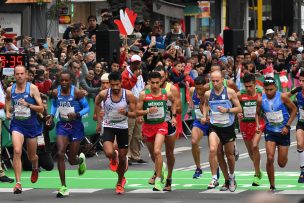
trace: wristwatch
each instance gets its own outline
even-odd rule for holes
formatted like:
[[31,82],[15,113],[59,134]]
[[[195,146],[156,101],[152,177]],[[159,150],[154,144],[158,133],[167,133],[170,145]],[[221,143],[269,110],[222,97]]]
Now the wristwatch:
[[284,126],[290,130],[291,128],[291,126],[287,124]]

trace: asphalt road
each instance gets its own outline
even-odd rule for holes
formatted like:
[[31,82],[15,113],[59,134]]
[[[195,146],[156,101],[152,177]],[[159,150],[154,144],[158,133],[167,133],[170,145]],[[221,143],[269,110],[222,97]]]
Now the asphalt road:
[[[49,187],[52,189],[40,189],[36,188],[25,191],[20,195],[13,195],[10,188],[1,189],[2,185],[0,183],[0,203],[5,202],[68,202],[74,203],[79,202],[105,202],[110,203],[119,202],[146,203],[150,202],[169,203],[196,202],[223,202],[227,203],[238,202],[245,202],[245,199],[256,192],[249,189],[244,185],[239,187],[234,193],[228,192],[219,192],[216,190],[205,190],[205,186],[200,189],[177,189],[171,192],[152,192],[151,186],[141,187],[134,184],[127,187],[125,195],[116,195],[114,189],[100,189],[91,191],[81,190],[71,190],[71,195],[63,199],[57,199],[55,193],[54,187]],[[282,195],[288,198],[288,202],[293,203],[299,202],[300,198],[304,198],[304,185],[299,187],[295,190],[292,185],[297,183],[298,173],[299,169],[295,138],[295,130],[292,130],[291,139],[291,146],[289,152],[289,160],[287,166],[282,169],[275,164],[275,168],[278,178],[282,178],[283,189],[279,190],[276,195]],[[189,171],[189,179],[191,183],[195,184],[197,180],[192,180],[191,177],[195,167],[191,152],[191,144],[190,139],[180,138],[176,144],[175,152],[176,158],[175,171]],[[237,147],[240,153],[240,157],[236,165],[237,177],[249,173],[253,171],[252,163],[249,158],[244,144],[242,139],[237,139]],[[97,157],[88,158],[87,161],[88,170],[108,170],[108,161],[101,152]],[[210,179],[208,160],[208,147],[206,137],[201,140],[201,161],[204,172],[202,179],[206,179],[208,183]],[[145,171],[153,169],[153,165],[145,146],[142,152],[142,158],[149,163],[145,165],[135,165],[129,166],[129,171]],[[263,138],[260,143],[261,159],[261,167],[265,172],[266,155]],[[269,185],[264,183],[262,190],[266,191]],[[76,169],[75,167],[71,167],[67,165],[67,169]],[[251,179],[248,179],[248,184],[251,184]],[[268,180],[266,174],[264,179]],[[113,174],[113,179],[117,176]],[[288,176],[289,178],[283,179]]]

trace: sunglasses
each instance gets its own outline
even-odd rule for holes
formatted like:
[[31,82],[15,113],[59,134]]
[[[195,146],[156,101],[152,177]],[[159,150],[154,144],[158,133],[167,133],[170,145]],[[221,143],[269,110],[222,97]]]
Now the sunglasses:
[[264,84],[267,85],[275,84],[275,80],[271,79],[266,79],[265,81],[264,79]]

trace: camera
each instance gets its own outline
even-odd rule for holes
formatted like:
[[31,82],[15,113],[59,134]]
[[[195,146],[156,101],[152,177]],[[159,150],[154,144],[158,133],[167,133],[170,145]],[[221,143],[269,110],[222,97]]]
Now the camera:
[[13,39],[11,38],[5,38],[2,40],[6,43],[12,43],[13,41]]
[[44,75],[44,70],[41,69],[37,69],[36,71],[36,75],[40,76],[43,75]]
[[151,48],[151,50],[150,48],[151,52],[158,52],[158,48]]
[[13,28],[3,28],[2,30],[5,32],[13,32]]

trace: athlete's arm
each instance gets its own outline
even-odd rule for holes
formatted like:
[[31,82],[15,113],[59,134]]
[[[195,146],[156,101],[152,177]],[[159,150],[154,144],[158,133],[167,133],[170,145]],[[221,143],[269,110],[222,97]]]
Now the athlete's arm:
[[135,97],[131,91],[127,90],[126,89],[126,93],[129,104],[129,111],[125,111],[127,112],[125,113],[127,117],[134,118],[136,118],[136,101]]
[[181,101],[177,87],[176,87],[173,85],[171,85],[171,89],[170,87],[172,97],[175,99],[176,107],[175,105],[176,109],[176,113],[181,114],[182,112],[182,108]]
[[[242,119],[243,117],[243,112],[241,112],[237,114],[239,119]],[[240,90],[238,93],[237,91],[237,96],[239,101],[241,101],[241,95]]]
[[[173,96],[172,92],[168,92],[167,95],[168,95],[168,99],[170,100],[172,104],[171,109],[172,115],[176,115],[176,110],[177,102],[176,104],[177,98]],[[172,120],[171,122],[172,126],[176,126],[176,117],[174,116],[172,116]]]
[[238,98],[236,93],[233,89],[227,88],[228,94],[229,96],[230,94],[230,98],[234,106],[234,107],[229,109],[229,112],[232,113],[241,113],[242,111],[241,105]]
[[137,116],[143,116],[148,114],[149,113],[149,109],[147,110],[143,110],[143,104],[145,97],[145,90],[144,90],[140,93],[137,105],[137,113],[136,111]]
[[300,86],[295,88],[289,92],[286,93],[289,98],[295,94],[301,91],[302,89]]
[[297,114],[297,107],[295,105],[290,99],[287,94],[282,93],[281,96],[282,101],[287,107],[291,112],[290,111],[290,116],[288,121],[286,125],[290,126],[295,118]]
[[259,120],[261,119],[260,117],[261,113],[262,97],[260,96],[259,95],[257,99],[256,114],[255,116],[256,120],[255,118],[256,122],[256,129],[257,133],[261,133],[260,132]]
[[205,92],[203,108],[203,116],[201,120],[201,121],[204,125],[207,121],[207,118],[209,109],[208,100],[209,102],[210,93],[211,91],[209,90]]
[[77,117],[81,117],[86,114],[90,112],[90,108],[87,100],[83,91],[82,91],[77,88],[75,88],[75,95],[78,100],[80,103],[82,107],[81,111],[77,112]]
[[100,124],[103,118],[103,115],[101,115],[101,105],[100,105],[103,100],[105,99],[106,95],[106,94],[108,90],[106,89],[107,90],[102,90],[96,97],[95,99],[94,114],[96,114],[98,124]]
[[32,96],[35,100],[37,105],[30,104],[28,103],[24,105],[26,106],[32,110],[38,113],[43,113],[44,109],[44,108],[40,94],[39,90],[38,90],[37,86],[36,86],[32,84],[31,83],[30,90],[31,94],[32,92]]
[[7,88],[6,92],[5,103],[6,119],[10,120],[11,118],[11,92],[12,86],[11,86]]

